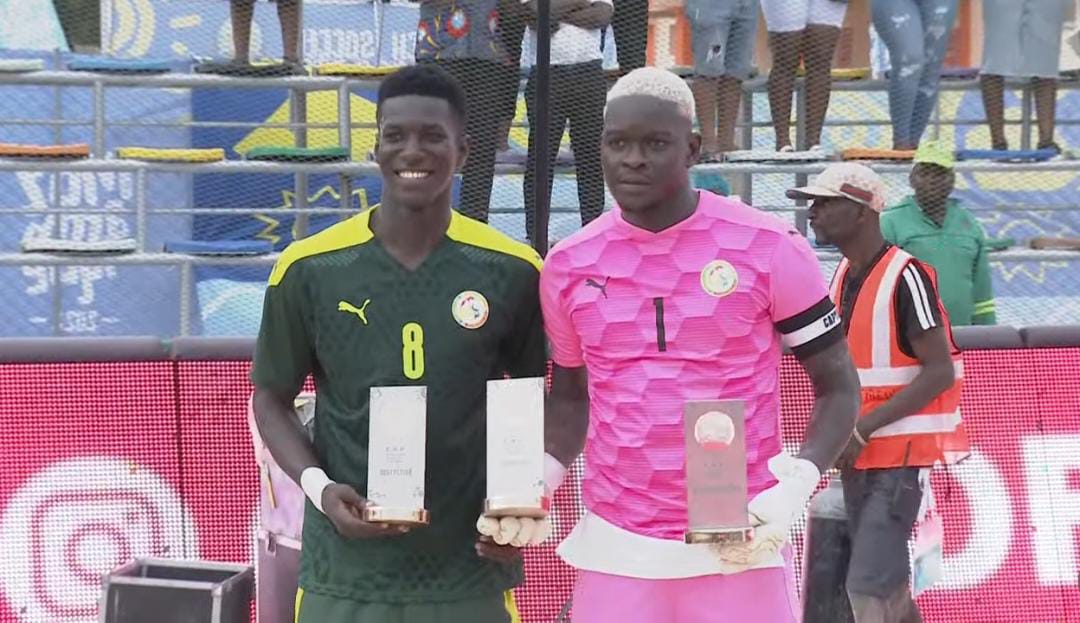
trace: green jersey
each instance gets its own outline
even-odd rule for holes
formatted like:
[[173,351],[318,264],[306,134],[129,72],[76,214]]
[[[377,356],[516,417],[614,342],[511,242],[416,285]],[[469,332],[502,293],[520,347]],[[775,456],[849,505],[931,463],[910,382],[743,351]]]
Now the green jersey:
[[538,290],[539,256],[530,248],[454,211],[445,239],[417,269],[410,271],[397,262],[373,235],[368,223],[376,207],[289,246],[275,265],[269,281],[252,374],[255,385],[290,394],[299,390],[310,372],[317,387],[314,447],[329,478],[352,486],[362,495],[366,494],[369,423],[368,403],[371,386],[423,385],[427,387],[426,507],[431,513],[431,524],[394,538],[343,539],[327,518],[307,502],[303,521],[301,585],[308,592],[367,602],[414,603],[462,600],[500,593],[522,581],[521,564],[501,564],[477,557],[475,524],[485,497],[486,381],[504,376],[543,377],[547,366]]
[[953,326],[980,324],[996,324],[995,307],[984,232],[972,214],[953,199],[949,199],[943,224],[939,226],[922,211],[912,196],[883,213],[881,219],[881,229],[886,240],[905,250],[916,258],[932,266],[938,274],[940,296]]

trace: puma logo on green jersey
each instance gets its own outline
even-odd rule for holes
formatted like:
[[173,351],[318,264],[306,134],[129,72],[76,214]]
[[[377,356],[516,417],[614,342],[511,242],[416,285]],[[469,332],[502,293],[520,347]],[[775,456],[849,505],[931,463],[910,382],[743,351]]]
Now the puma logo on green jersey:
[[365,312],[366,308],[370,302],[370,299],[365,299],[363,303],[359,308],[348,302],[343,300],[338,302],[338,311],[354,314],[360,319],[365,326],[369,324]]

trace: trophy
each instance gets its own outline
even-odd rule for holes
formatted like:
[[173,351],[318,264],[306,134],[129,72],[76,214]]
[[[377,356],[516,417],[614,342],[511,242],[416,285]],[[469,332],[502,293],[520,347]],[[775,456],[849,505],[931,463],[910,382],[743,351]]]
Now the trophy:
[[747,541],[752,535],[747,507],[747,466],[746,462],[744,400],[687,401],[684,410],[686,459],[686,477],[688,516],[688,527],[685,537],[685,543],[726,543]]
[[544,379],[539,377],[487,381],[487,439],[486,472],[487,492],[483,514],[493,517],[507,516],[545,518],[550,508],[550,500],[545,494],[544,469]]
[[425,508],[426,402],[427,391],[425,386],[401,386],[397,387],[374,387],[370,389],[367,497],[370,503],[364,510],[363,519],[370,522],[414,525],[427,525],[431,516]]

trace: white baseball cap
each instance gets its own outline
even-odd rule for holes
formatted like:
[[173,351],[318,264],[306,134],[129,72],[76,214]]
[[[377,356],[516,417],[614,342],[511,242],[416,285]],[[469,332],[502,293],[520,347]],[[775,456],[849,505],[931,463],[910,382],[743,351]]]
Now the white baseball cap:
[[819,197],[843,197],[861,204],[878,213],[883,212],[885,205],[885,185],[880,176],[867,166],[852,162],[832,163],[807,186],[788,190],[785,195],[793,199],[811,199]]

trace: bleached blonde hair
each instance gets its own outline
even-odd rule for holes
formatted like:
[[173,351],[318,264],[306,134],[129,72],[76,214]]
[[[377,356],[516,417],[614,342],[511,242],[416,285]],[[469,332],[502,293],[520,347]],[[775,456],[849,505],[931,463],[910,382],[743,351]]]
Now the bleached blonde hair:
[[[693,124],[695,120],[695,101],[692,91],[685,81],[673,72],[655,67],[643,67],[634,70],[621,77],[607,93],[607,104],[618,98],[628,96],[650,96],[674,104],[680,114],[686,117]],[[605,105],[605,115],[608,110]]]

